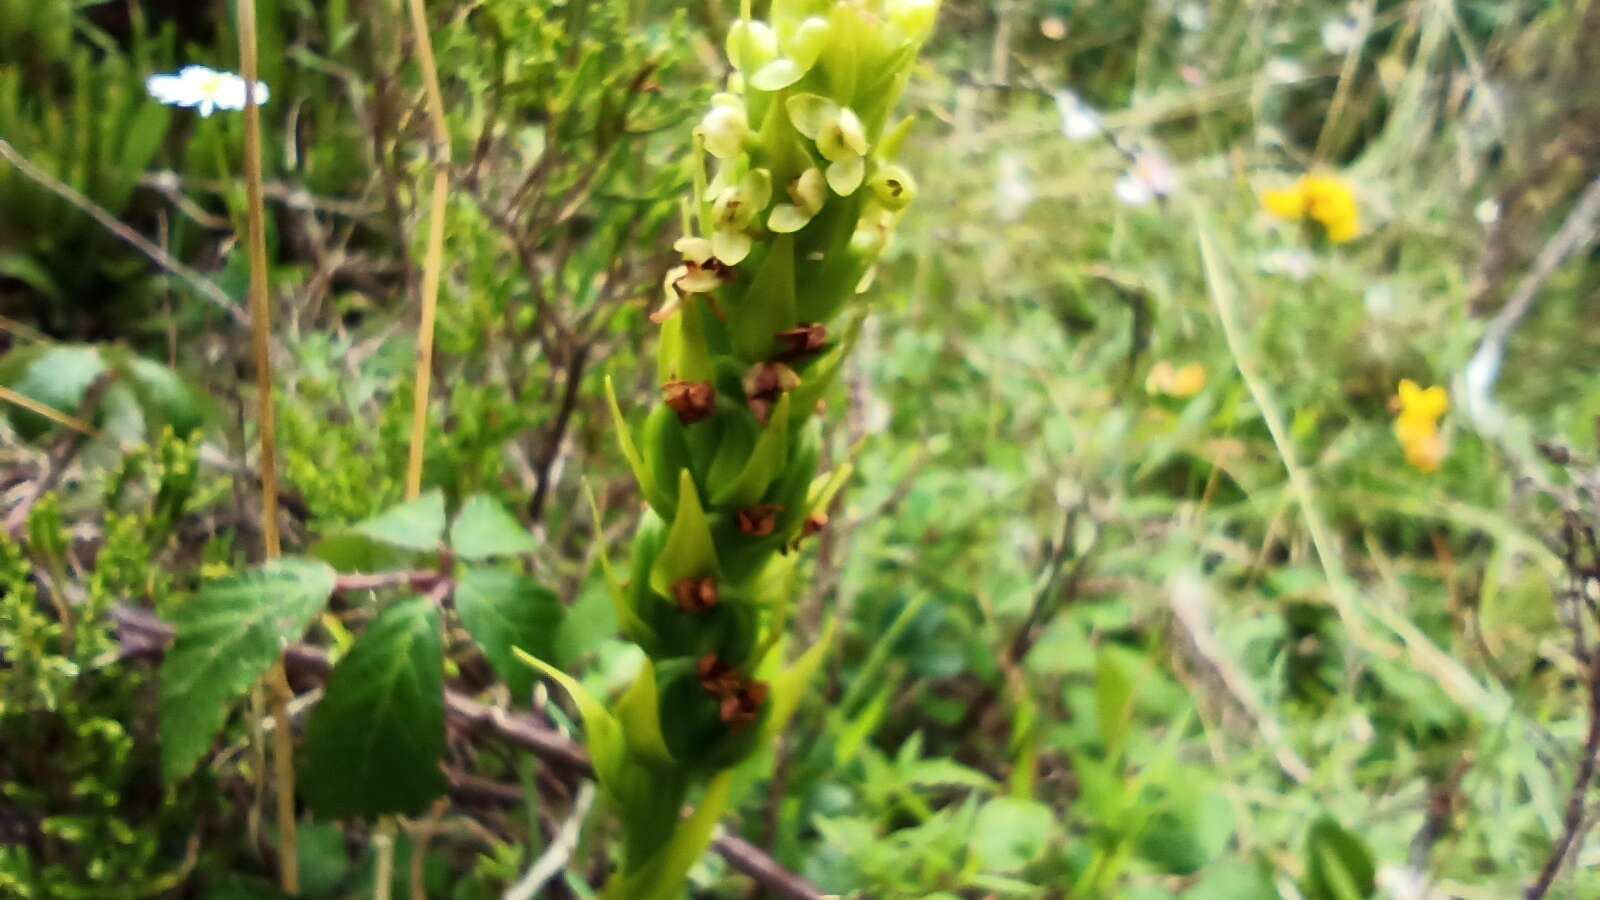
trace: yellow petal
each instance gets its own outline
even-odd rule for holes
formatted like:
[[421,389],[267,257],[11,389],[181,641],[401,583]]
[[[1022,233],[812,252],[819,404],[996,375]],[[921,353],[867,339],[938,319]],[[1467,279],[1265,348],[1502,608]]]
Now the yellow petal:
[[1297,186],[1285,189],[1268,191],[1263,194],[1261,200],[1263,208],[1272,215],[1288,221],[1295,221],[1304,217],[1306,209],[1306,197]]

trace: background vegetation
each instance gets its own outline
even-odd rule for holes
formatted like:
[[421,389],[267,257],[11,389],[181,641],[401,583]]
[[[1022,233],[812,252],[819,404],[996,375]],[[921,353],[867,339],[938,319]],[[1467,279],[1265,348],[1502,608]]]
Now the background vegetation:
[[[1510,898],[1565,859],[1550,896],[1600,895],[1599,844],[1586,840],[1600,675],[1591,660],[1600,320],[1592,242],[1600,199],[1600,5],[1539,0],[1378,0],[1258,3],[948,0],[905,105],[919,117],[904,154],[921,192],[867,298],[874,311],[832,406],[825,458],[857,466],[808,560],[813,586],[795,601],[797,644],[842,629],[781,744],[742,772],[728,834],[692,874],[694,896],[1270,898]],[[261,543],[243,242],[242,118],[163,108],[145,95],[144,77],[189,63],[238,68],[229,3],[0,1],[0,386],[87,423],[91,438],[7,402],[0,465],[0,896],[271,898],[275,847],[245,714],[235,715],[192,776],[163,779],[148,616],[181,617],[204,583],[257,562]],[[646,347],[688,177],[689,134],[716,80],[732,3],[479,0],[429,5],[451,136],[451,185],[424,481],[453,512],[482,495],[511,511],[533,540],[512,545],[515,574],[537,583],[539,650],[603,696],[630,681],[639,653],[621,640],[596,559],[621,554],[640,509],[601,389],[609,371],[630,409],[652,394]],[[266,172],[285,545],[354,570],[405,563],[392,546],[353,539],[402,498],[430,154],[422,81],[401,3],[260,0]],[[452,631],[448,683],[481,717],[454,720],[445,754],[450,801],[400,825],[392,896],[497,897],[554,847],[562,863],[542,895],[591,897],[613,863],[610,820],[582,802],[581,773],[491,723],[497,705],[554,734],[578,730],[562,701],[505,675]],[[378,831],[361,822],[305,819],[299,850],[305,897],[371,896]],[[1340,244],[1262,211],[1261,195],[1321,166],[1354,188],[1363,234]],[[1399,380],[1451,388],[1438,471],[1409,466],[1393,428]],[[338,657],[388,594],[343,594],[308,639]],[[1062,111],[1098,111],[1102,133],[1065,135]],[[297,715],[316,706],[322,682],[296,671]],[[1163,365],[1204,373],[1190,391],[1149,376]]]

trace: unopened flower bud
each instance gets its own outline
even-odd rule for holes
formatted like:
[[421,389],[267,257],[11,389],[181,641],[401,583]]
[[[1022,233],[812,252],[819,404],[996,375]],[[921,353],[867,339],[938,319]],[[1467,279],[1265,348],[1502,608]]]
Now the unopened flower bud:
[[810,216],[816,215],[823,207],[826,197],[826,181],[821,171],[814,166],[805,170],[788,188],[788,192],[795,206]]
[[776,34],[764,21],[740,19],[729,28],[726,44],[726,51],[731,65],[737,70],[758,69],[777,56],[778,44]]
[[664,402],[678,415],[681,422],[686,425],[702,421],[711,415],[714,410],[715,390],[711,382],[692,382],[676,379],[667,382],[663,387]]
[[917,192],[916,184],[909,172],[897,165],[890,164],[880,167],[869,181],[869,186],[878,202],[885,208],[894,211],[902,210],[915,199]]

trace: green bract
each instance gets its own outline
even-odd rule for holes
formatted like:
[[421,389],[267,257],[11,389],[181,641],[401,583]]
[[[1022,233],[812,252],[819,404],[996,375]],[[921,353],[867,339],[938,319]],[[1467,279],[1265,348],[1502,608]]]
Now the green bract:
[[[906,123],[889,124],[889,116],[937,12],[933,2],[775,0],[766,23],[744,15],[729,32],[726,47],[734,74],[696,127],[695,189],[685,208],[684,234],[674,245],[682,261],[665,276],[665,304],[651,318],[660,325],[660,400],[634,429],[611,398],[623,450],[650,508],[639,528],[625,581],[605,562],[625,632],[649,657],[637,682],[610,709],[589,696],[577,696],[602,784],[627,821],[626,862],[608,897],[667,896],[671,885],[636,894],[647,873],[686,869],[669,854],[703,851],[680,838],[680,806],[693,788],[748,756],[790,714],[823,647],[804,654],[804,664],[785,665],[781,648],[797,558],[805,538],[826,523],[825,509],[848,473],[818,479],[822,427],[813,414],[856,336],[861,310],[853,302],[915,193],[914,180],[891,159],[906,136]],[[844,329],[835,320],[854,306]]]

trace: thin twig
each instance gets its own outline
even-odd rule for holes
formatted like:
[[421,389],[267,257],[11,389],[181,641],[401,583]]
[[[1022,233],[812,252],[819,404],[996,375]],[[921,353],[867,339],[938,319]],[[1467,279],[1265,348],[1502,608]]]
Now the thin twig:
[[1587,683],[1589,698],[1589,725],[1582,753],[1564,817],[1562,833],[1536,879],[1526,892],[1526,900],[1540,900],[1548,893],[1580,834],[1585,830],[1585,802],[1595,777],[1597,761],[1600,757],[1600,658],[1590,664]]
[[405,496],[412,499],[420,493],[432,365],[434,332],[439,285],[441,275],[446,204],[448,195],[450,160],[449,135],[423,0],[412,0],[409,4],[414,37],[428,97],[428,109],[432,127],[434,176],[429,216],[430,224],[423,274],[420,323],[418,332],[413,417]]
[[96,433],[93,427],[77,417],[68,415],[4,386],[0,386],[0,402],[8,403],[40,416],[87,437],[93,437]]
[[[270,337],[271,324],[263,194],[261,117],[255,90],[258,74],[256,0],[237,0],[241,71],[245,84],[245,165],[250,273],[249,288],[252,329],[252,345],[257,381],[257,424],[259,436],[262,489],[262,528],[265,556],[269,561],[282,554],[278,525],[275,416]],[[276,785],[279,877],[281,889],[291,897],[299,894],[298,840],[294,790],[293,732],[289,724],[288,703],[294,698],[281,660],[268,672],[267,683],[272,715],[282,726],[273,731],[274,778]]]
[[8,161],[24,176],[89,216],[120,239],[145,255],[160,267],[184,281],[201,296],[221,308],[237,326],[247,327],[251,324],[250,315],[236,305],[220,287],[200,273],[184,264],[119,220],[115,216],[74,189],[36,166],[4,139],[0,137],[0,157]]
[[570,815],[545,851],[529,868],[523,878],[504,892],[501,900],[532,900],[546,884],[567,866],[575,849],[596,794],[594,782],[585,781],[581,787]]

